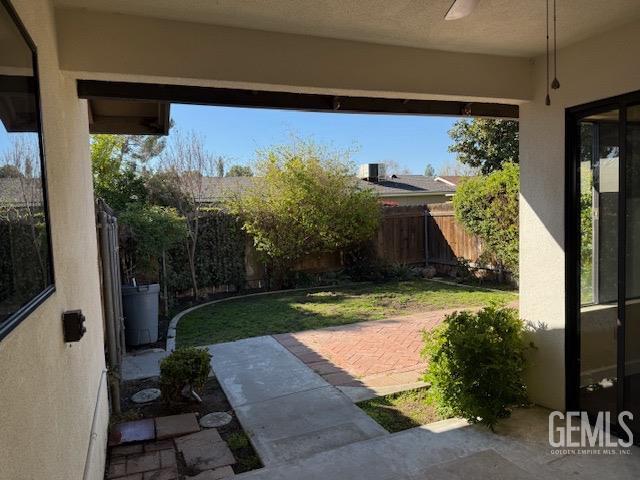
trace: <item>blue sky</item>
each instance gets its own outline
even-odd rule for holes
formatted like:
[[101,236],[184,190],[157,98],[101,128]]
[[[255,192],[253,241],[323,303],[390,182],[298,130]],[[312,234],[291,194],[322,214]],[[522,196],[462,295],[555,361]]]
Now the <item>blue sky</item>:
[[450,117],[349,114],[326,113],[186,105],[171,105],[171,115],[176,127],[185,132],[193,130],[205,135],[207,149],[214,154],[228,157],[228,164],[251,164],[256,150],[275,144],[286,143],[292,134],[305,138],[312,137],[315,141],[341,148],[358,147],[353,159],[358,163],[374,163],[392,160],[413,173],[422,174],[427,163],[431,163],[437,171],[443,163],[453,163],[455,156],[447,151],[450,141],[447,133],[456,119]]

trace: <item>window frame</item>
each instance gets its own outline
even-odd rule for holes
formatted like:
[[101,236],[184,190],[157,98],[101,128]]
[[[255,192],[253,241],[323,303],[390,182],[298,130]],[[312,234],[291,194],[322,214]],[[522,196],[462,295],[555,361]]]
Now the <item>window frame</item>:
[[48,285],[7,318],[0,323],[0,342],[23,321],[29,316],[56,291],[54,262],[51,231],[51,219],[48,198],[48,181],[46,171],[46,163],[44,143],[44,136],[42,118],[42,109],[37,48],[15,9],[9,0],[0,0],[0,4],[6,11],[31,51],[34,86],[34,99],[36,103],[35,114],[38,142],[38,146],[40,157],[43,209],[46,220],[45,225],[47,236],[47,244],[49,275]]

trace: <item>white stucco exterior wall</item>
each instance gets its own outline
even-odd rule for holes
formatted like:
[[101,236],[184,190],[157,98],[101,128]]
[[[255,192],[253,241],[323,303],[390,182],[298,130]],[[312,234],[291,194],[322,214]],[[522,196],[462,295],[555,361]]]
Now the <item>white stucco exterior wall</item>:
[[520,160],[521,164],[520,231],[520,305],[522,317],[538,326],[535,342],[538,347],[528,379],[532,401],[545,406],[560,409],[565,409],[565,386],[564,349],[565,335],[564,220],[565,108],[640,89],[640,23],[634,23],[573,45],[560,51],[558,56],[560,89],[551,93],[551,106],[545,106],[545,57],[536,58],[534,74],[534,97],[532,102],[520,105]]
[[61,8],[56,10],[61,67],[79,78],[134,81],[311,93],[398,98],[493,101],[515,103],[531,98],[531,63],[528,58],[449,52],[272,32],[129,15]]
[[[59,70],[52,7],[48,0],[13,0],[15,7],[38,48],[43,111],[44,139],[48,180],[56,292],[0,342],[0,480],[78,480],[83,478],[94,415],[97,408],[95,440],[89,456],[88,479],[103,479],[108,417],[107,391],[102,373],[105,367],[103,341],[102,313],[100,296],[91,171],[88,144],[88,125],[86,104],[77,98],[74,80],[63,75]],[[61,315],[64,310],[81,309],[85,315],[87,332],[79,343],[64,344]]]

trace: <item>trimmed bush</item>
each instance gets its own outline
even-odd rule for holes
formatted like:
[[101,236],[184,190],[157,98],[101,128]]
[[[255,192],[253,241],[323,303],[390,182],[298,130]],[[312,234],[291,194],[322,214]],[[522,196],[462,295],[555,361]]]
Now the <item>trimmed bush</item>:
[[491,305],[476,313],[467,311],[457,312],[447,316],[442,324],[432,331],[424,333],[425,346],[422,353],[428,362],[428,369],[424,377],[431,385],[429,393],[441,414],[448,416],[461,416],[473,423],[481,423],[493,430],[499,419],[509,417],[512,406],[527,403],[527,391],[522,377],[526,366],[525,353],[527,348],[524,323],[519,319],[517,310],[503,306]]
[[202,389],[208,377],[211,368],[210,364],[211,356],[208,350],[194,347],[178,349],[162,360],[160,367],[160,386],[163,400],[168,403],[179,403],[182,399],[182,393],[186,386],[192,390]]

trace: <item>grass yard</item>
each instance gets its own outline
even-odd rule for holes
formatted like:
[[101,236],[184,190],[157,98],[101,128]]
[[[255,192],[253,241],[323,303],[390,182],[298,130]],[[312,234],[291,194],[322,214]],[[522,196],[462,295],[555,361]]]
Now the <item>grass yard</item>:
[[437,413],[435,408],[427,396],[428,387],[417,389],[388,395],[357,403],[360,408],[378,423],[391,433],[400,431],[445,419]]
[[511,302],[517,299],[517,292],[489,290],[471,286],[453,285],[432,281],[418,279],[414,280],[341,287],[331,287],[320,290],[309,290],[229,300],[198,309],[184,317],[178,325],[177,342],[178,347],[205,345],[264,335],[292,332],[387,318],[422,311],[480,306],[492,301]]

